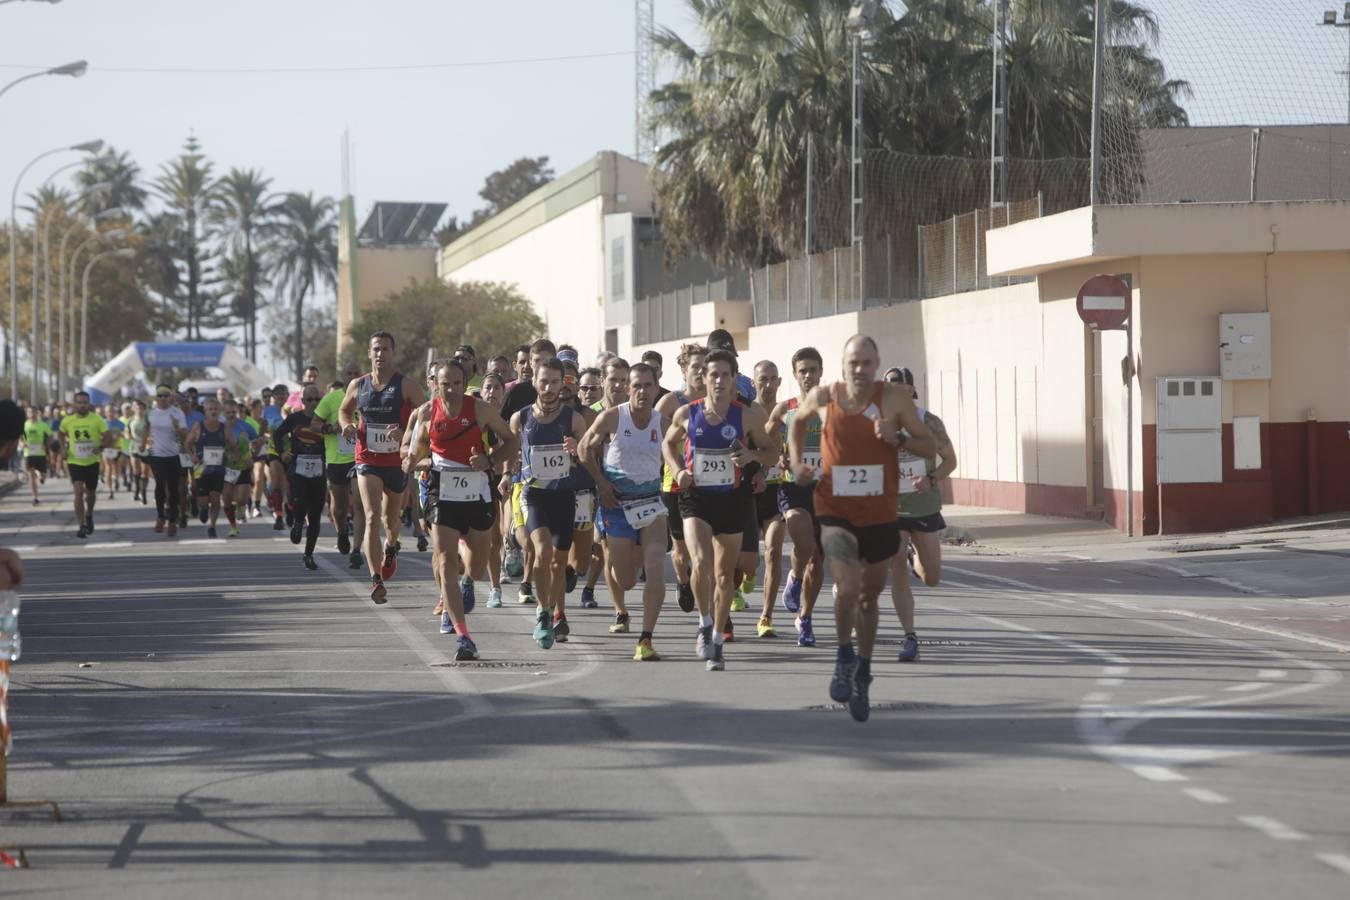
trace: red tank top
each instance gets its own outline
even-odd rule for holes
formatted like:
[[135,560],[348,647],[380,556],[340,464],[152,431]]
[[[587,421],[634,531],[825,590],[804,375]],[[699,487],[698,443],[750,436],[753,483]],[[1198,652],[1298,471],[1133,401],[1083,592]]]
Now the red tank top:
[[[875,432],[875,422],[881,415],[884,382],[876,382],[869,403],[861,412],[849,415],[838,404],[839,383],[830,387],[831,398],[825,412],[825,421],[821,433],[821,466],[823,473],[815,492],[816,517],[835,517],[859,527],[885,524],[897,519],[899,487],[898,459],[896,447],[878,438]],[[865,493],[876,489],[875,484],[866,485],[876,474],[879,465],[881,477],[880,493]]]
[[428,432],[432,451],[435,456],[467,467],[473,450],[483,451],[482,430],[476,416],[476,398],[466,394],[462,400],[460,412],[453,416],[448,415],[439,397],[433,397],[431,418]]

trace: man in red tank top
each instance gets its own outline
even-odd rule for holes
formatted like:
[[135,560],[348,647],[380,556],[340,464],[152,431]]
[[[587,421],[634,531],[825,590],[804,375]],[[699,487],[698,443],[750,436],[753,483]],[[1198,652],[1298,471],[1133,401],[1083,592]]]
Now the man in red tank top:
[[[811,484],[815,472],[802,458],[809,420],[821,418],[821,476],[814,496],[823,554],[835,584],[835,611],[838,646],[836,666],[829,693],[834,702],[847,702],[852,716],[860,723],[869,717],[870,663],[878,625],[878,598],[885,585],[890,560],[899,550],[899,534],[895,516],[899,485],[897,447],[903,447],[922,457],[936,452],[936,442],[918,414],[911,396],[901,386],[878,382],[879,352],[872,338],[856,334],[844,347],[843,381],[813,389],[803,397],[789,430],[789,457],[794,477],[799,485]],[[856,629],[858,645],[855,653],[853,639]]]

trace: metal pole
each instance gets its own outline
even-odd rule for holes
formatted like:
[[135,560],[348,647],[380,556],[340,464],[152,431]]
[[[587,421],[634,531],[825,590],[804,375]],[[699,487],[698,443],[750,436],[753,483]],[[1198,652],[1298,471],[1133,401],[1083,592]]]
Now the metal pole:
[[980,241],[981,237],[980,222],[980,210],[977,208],[974,212],[975,233],[974,256],[974,290],[980,290]]
[[1258,127],[1251,130],[1250,173],[1249,202],[1256,202],[1258,189],[1258,173],[1261,137],[1262,137],[1262,129]]
[[1007,148],[1008,129],[1007,124],[1008,89],[1006,65],[1006,58],[1009,0],[998,0],[994,5],[992,108],[991,139],[990,207],[996,208],[1006,203],[1008,183]]
[[1133,396],[1134,362],[1132,316],[1126,321],[1127,359],[1125,372],[1126,378],[1125,384],[1127,407],[1127,494],[1126,499],[1127,537],[1134,537],[1134,499],[1133,495],[1134,433]]
[[1100,203],[1100,187],[1102,152],[1101,118],[1102,84],[1105,38],[1105,9],[1107,0],[1095,0],[1094,25],[1094,40],[1091,128],[1090,203],[1094,207]]
[[812,276],[813,229],[813,211],[814,207],[813,180],[815,165],[815,156],[814,133],[808,133],[807,144],[804,247],[807,311],[808,317],[814,316],[814,306]]
[[916,274],[917,286],[916,295],[918,299],[924,299],[924,256],[923,225],[916,226],[917,234],[916,251],[917,249],[917,261]]
[[52,218],[49,214],[44,224],[43,233],[43,265],[44,284],[43,288],[45,347],[43,357],[44,368],[47,376],[47,388],[50,395],[51,383],[54,374],[53,361],[52,316],[52,306],[50,292],[50,276],[51,272],[50,259],[50,229]]
[[959,242],[957,217],[953,216],[951,220],[952,270],[952,275],[951,282],[953,295],[958,292],[958,284],[957,277],[959,261],[958,254],[958,240]]

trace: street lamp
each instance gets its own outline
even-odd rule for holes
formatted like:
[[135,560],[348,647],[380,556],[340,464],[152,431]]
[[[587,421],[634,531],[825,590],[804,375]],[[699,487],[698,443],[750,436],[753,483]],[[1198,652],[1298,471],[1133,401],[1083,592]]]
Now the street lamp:
[[[54,365],[52,322],[52,300],[50,294],[50,228],[54,217],[50,213],[44,218],[42,244],[44,285],[43,290],[45,345],[43,366],[49,380],[56,374],[58,380],[55,387],[56,394],[60,396],[60,387],[59,376]],[[89,186],[71,201],[73,206],[77,209],[76,216],[77,220],[85,220],[90,217],[78,211],[79,203],[97,194],[101,194],[114,188],[112,182],[97,182]],[[117,214],[122,214],[122,210],[116,209],[105,212]],[[95,215],[94,220],[105,217],[103,212]],[[58,316],[58,329],[63,325],[63,320]],[[60,283],[64,285],[64,279]]]
[[114,250],[105,251],[94,256],[85,267],[83,275],[82,288],[81,335],[79,360],[82,377],[87,377],[86,359],[87,343],[88,291],[89,275],[94,266],[100,261],[107,258],[133,259],[137,255],[134,248],[127,247]]
[[0,96],[18,84],[28,80],[48,75],[56,75],[74,77],[81,77],[86,73],[88,66],[87,61],[81,60],[51,68],[34,72],[20,77],[10,82],[0,89]]
[[851,239],[858,279],[858,301],[860,305],[865,301],[866,283],[863,255],[865,224],[864,214],[863,115],[862,49],[865,42],[870,42],[873,37],[872,26],[879,7],[879,0],[863,0],[852,5],[845,24],[852,41],[851,128]]
[[[76,355],[75,301],[74,293],[76,289],[76,267],[80,253],[88,246],[103,240],[113,241],[120,240],[127,235],[126,229],[117,228],[101,233],[96,232],[78,245],[72,254],[69,269],[69,282],[66,281],[66,272],[62,272],[62,282],[69,285],[69,291],[62,290],[62,314],[68,316],[70,321],[68,354],[62,364],[63,375],[74,375],[68,371],[75,361]],[[62,351],[66,352],[67,348],[63,346]]]
[[[34,0],[34,2],[44,2],[49,4],[54,5],[62,1],[60,0]],[[0,6],[10,2],[15,2],[15,0],[0,0]]]
[[17,321],[17,279],[16,246],[15,242],[17,193],[23,178],[35,163],[49,156],[63,152],[74,151],[96,153],[104,146],[101,139],[58,148],[44,152],[31,160],[24,166],[14,184],[11,195],[11,210],[9,234],[10,276],[10,313],[8,338],[11,349],[10,365],[11,381],[11,396],[17,398],[18,392],[17,368],[18,348]]
[[[1350,28],[1350,2],[1347,2],[1344,7],[1342,21],[1338,22],[1336,12],[1332,10],[1325,11],[1321,25],[1339,28]],[[1347,91],[1347,122],[1350,122],[1350,67],[1347,71],[1348,82]]]

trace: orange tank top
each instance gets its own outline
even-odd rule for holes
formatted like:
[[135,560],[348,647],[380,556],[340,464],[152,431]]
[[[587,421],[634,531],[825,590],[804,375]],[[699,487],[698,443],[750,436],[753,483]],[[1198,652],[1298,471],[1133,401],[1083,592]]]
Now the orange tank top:
[[839,384],[832,385],[821,436],[821,461],[822,475],[815,492],[815,510],[818,518],[834,517],[859,527],[884,524],[896,520],[899,489],[898,457],[896,447],[878,438],[875,433],[875,422],[882,414],[883,382],[876,382],[869,404],[860,412],[848,415],[838,403]]

